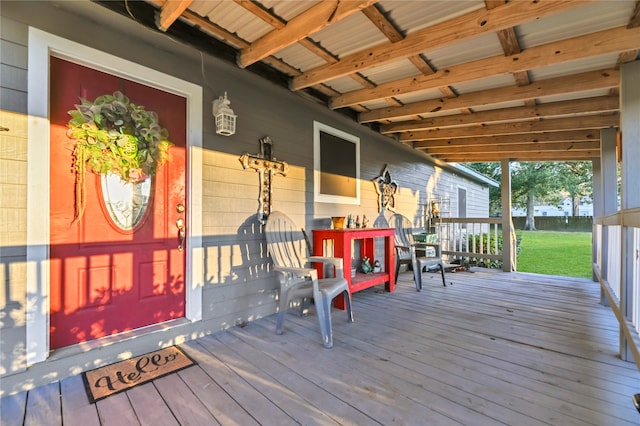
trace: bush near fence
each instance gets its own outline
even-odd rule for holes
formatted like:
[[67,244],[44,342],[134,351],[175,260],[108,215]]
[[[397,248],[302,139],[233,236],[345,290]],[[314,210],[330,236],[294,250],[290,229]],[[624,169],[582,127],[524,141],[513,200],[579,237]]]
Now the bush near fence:
[[[495,235],[493,234],[482,233],[473,235],[469,234],[463,237],[461,249],[469,251],[475,246],[477,250],[482,244],[486,251],[487,242],[487,238],[489,238],[489,254],[497,254],[502,253],[503,240],[501,235],[498,235],[497,244],[497,252],[496,249]],[[470,265],[493,269],[502,269],[503,264],[502,260],[483,258],[479,252],[476,257],[471,258],[467,257],[453,260],[451,263],[456,264]],[[520,253],[521,243],[521,239],[518,235],[516,239],[516,254]]]
[[[534,216],[536,230],[553,231],[580,232],[592,232],[593,218],[590,216],[571,216],[567,217],[559,216]],[[524,229],[526,218],[524,217],[512,217],[514,225],[516,230],[520,230]]]

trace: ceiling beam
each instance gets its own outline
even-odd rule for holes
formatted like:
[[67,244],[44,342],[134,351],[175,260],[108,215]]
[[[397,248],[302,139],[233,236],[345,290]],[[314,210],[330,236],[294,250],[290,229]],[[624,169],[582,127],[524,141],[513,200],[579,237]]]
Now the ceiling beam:
[[269,9],[268,9],[260,3],[256,2],[252,0],[234,0],[234,2],[253,14],[262,20],[266,23],[277,29],[284,28],[286,25],[286,21],[280,17],[276,15]]
[[640,24],[640,1],[636,2],[636,3],[634,11],[630,19],[628,26],[631,27],[639,26]]
[[538,152],[516,153],[518,152],[499,154],[477,154],[471,155],[461,154],[441,155],[443,156],[431,155],[433,157],[446,162],[471,163],[472,162],[499,162],[504,159],[523,162],[530,161],[534,162],[541,161],[590,161],[600,156],[600,150],[595,150],[591,151],[580,151],[574,152],[570,151],[558,152]]
[[[363,14],[392,42],[397,42],[404,39],[406,37],[402,33],[380,10],[375,4],[362,10]],[[435,71],[427,61],[420,54],[416,54],[407,58],[423,75],[431,75],[435,73]],[[448,87],[440,87],[439,89],[445,97],[456,97],[455,93]],[[373,88],[375,85],[363,86],[366,88]],[[387,99],[391,98],[391,96],[383,98]]]
[[171,1],[166,1],[161,7],[160,14],[156,16],[156,24],[159,29],[164,32],[176,21],[189,6],[193,0],[173,0]]
[[625,26],[530,48],[510,56],[496,56],[442,69],[430,75],[419,75],[381,84],[374,88],[357,90],[340,95],[331,99],[330,106],[334,109],[354,104],[370,102],[391,96],[397,96],[414,92],[431,89],[445,85],[455,85],[461,83],[485,78],[489,75],[493,76],[520,72],[599,55],[622,52],[640,48],[640,27],[629,29]]
[[[287,22],[266,8],[260,3],[255,2],[251,0],[233,0],[238,4],[246,9],[270,25],[277,29],[283,29],[287,24]],[[338,58],[310,38],[304,38],[297,43],[302,46],[328,63],[334,63],[338,61]],[[349,76],[367,89],[376,86],[357,73]],[[336,96],[340,93],[323,84],[313,86],[313,88],[321,92],[330,96]],[[297,69],[289,75],[295,76],[301,74]],[[353,107],[359,111],[367,111],[367,109],[360,107]],[[373,5],[363,9],[366,10],[376,6]],[[265,58],[265,62],[273,60],[271,58]]]
[[398,119],[436,112],[464,108],[470,108],[494,104],[578,92],[599,89],[608,89],[619,85],[619,71],[614,69],[594,71],[537,81],[527,86],[517,87],[505,87],[463,94],[456,98],[440,98],[408,104],[398,107],[386,107],[359,114],[361,123],[383,120]]
[[487,146],[442,147],[436,147],[422,148],[422,150],[430,155],[466,154],[501,153],[529,152],[533,151],[538,152],[573,151],[596,150],[600,149],[600,141],[577,141],[575,142],[555,142],[535,143],[511,145],[509,144],[495,144]]
[[424,148],[447,147],[472,147],[476,146],[483,147],[498,144],[513,144],[511,145],[534,143],[561,142],[596,141],[600,141],[600,129],[584,129],[586,130],[568,131],[561,131],[538,133],[486,136],[475,136],[462,138],[448,139],[439,139],[424,141],[416,141],[409,144],[416,149]]
[[399,137],[399,142],[407,142],[421,140],[479,136],[492,136],[496,135],[530,133],[569,130],[577,130],[614,127],[619,125],[619,114],[581,116],[567,118],[549,119],[544,119],[537,121],[533,121],[491,124],[479,126],[472,126],[440,129],[401,133]]
[[[234,33],[230,32],[216,24],[190,10],[185,10],[179,18],[190,25],[198,28],[198,30],[237,49],[241,49],[250,45],[249,43]],[[299,75],[300,71],[280,60],[274,57],[268,57],[263,62],[281,73],[289,75]],[[166,2],[163,0],[146,0],[146,2],[159,8]],[[328,95],[335,96],[335,92]]]
[[[286,27],[287,23],[285,20],[275,14],[260,3],[250,0],[234,0],[236,4],[241,6],[276,29],[282,29]],[[309,38],[305,38],[297,42],[302,46],[328,63],[334,63],[338,61],[336,57],[321,46]],[[313,86],[313,88],[329,96],[336,96],[340,93],[323,84]],[[350,77],[367,89],[375,86],[358,74],[352,74]],[[269,64],[274,61],[281,61],[273,57],[262,58],[264,62]],[[289,75],[294,76],[299,75],[300,71],[292,67]],[[245,48],[249,48],[249,43],[245,43]],[[366,109],[361,109],[361,111],[366,111]]]
[[275,29],[256,40],[240,52],[238,59],[238,65],[243,68],[248,66],[292,44],[296,43],[317,32],[358,12],[376,2],[378,0],[354,0],[348,1],[331,0],[318,3],[292,19],[282,29]]
[[329,64],[314,68],[293,79],[291,86],[293,90],[297,90],[363,70],[416,55],[437,47],[441,47],[471,37],[518,25],[525,22],[537,19],[542,16],[555,13],[585,4],[584,3],[565,0],[545,0],[543,1],[514,1],[490,10],[483,8],[458,17],[423,29],[410,34],[401,41],[385,43],[356,53],[345,57],[335,64]]
[[[249,45],[249,43],[236,35],[230,32],[195,13],[189,10],[186,10],[182,13],[181,18],[197,28],[204,33],[226,42],[235,48],[241,48]],[[162,0],[145,0],[149,3],[161,9],[166,2]]]
[[566,115],[576,116],[583,114],[592,114],[619,111],[619,98],[611,96],[596,97],[548,103],[531,106],[505,108],[478,112],[471,114],[460,114],[428,118],[421,120],[394,123],[382,126],[379,132],[386,134],[401,132],[425,130],[499,122],[505,122],[531,120],[547,117],[556,117]]

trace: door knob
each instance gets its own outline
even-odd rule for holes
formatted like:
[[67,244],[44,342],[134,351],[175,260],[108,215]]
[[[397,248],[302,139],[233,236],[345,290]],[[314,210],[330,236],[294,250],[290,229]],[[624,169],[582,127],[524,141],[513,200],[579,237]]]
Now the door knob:
[[176,221],[176,226],[178,229],[178,249],[179,251],[183,251],[184,247],[185,235],[185,222],[183,218],[178,218]]

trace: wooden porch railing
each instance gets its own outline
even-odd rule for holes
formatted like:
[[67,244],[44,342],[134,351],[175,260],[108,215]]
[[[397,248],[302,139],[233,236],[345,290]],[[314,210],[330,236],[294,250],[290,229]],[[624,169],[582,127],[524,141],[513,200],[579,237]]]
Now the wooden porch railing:
[[607,216],[594,218],[593,239],[593,268],[594,276],[600,283],[603,295],[615,314],[625,339],[620,348],[622,358],[629,360],[631,355],[640,369],[640,207],[621,211]]
[[510,240],[506,243],[510,245],[510,250],[503,250],[501,226],[502,228],[503,218],[441,218],[436,230],[442,249],[443,256],[448,256],[449,260],[458,259],[488,263],[487,261],[500,262],[504,265],[512,265],[508,270],[516,271],[517,262],[517,242],[513,224],[510,220]]

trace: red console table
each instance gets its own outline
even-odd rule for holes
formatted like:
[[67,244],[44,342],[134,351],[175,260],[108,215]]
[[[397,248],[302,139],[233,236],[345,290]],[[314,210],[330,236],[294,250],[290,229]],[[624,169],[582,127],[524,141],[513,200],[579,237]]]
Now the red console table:
[[[395,289],[394,228],[364,228],[362,229],[324,229],[313,230],[313,251],[315,256],[324,256],[324,243],[327,239],[333,241],[334,252],[333,257],[343,258],[344,274],[348,282],[351,294],[385,282],[385,290],[392,293]],[[360,258],[368,257],[372,266],[375,260],[374,255],[374,238],[384,238],[384,261],[383,272],[366,274],[358,272],[355,277],[351,277],[352,261],[351,249],[353,240],[361,240]],[[334,299],[336,308],[345,309],[343,295]],[[316,265],[319,277],[323,276],[322,264]]]

